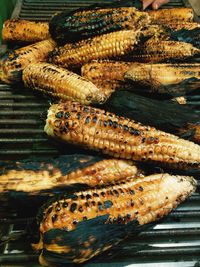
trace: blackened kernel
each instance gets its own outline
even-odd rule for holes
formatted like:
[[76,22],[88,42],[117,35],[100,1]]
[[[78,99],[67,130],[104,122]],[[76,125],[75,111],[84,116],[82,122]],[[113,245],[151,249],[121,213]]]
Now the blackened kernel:
[[130,133],[134,135],[138,136],[142,133],[140,131],[131,127],[130,126],[129,131]]
[[97,117],[95,115],[92,120],[95,124],[97,120]]
[[91,195],[87,194],[86,197],[87,200],[92,198]]
[[105,197],[105,192],[101,192],[101,196]]
[[114,192],[110,190],[109,193],[111,195],[115,195],[112,193]]
[[89,207],[89,203],[87,201],[85,204],[86,207]]
[[79,222],[77,220],[73,220],[73,225],[75,225]]
[[72,195],[71,198],[73,200],[77,200],[78,198],[78,196],[76,195]]
[[114,194],[117,196],[119,196],[119,192],[116,190],[114,190]]
[[53,208],[54,207],[50,207],[47,211],[46,213],[49,214],[52,212]]
[[130,205],[131,203],[131,207],[135,206],[134,205],[134,203],[132,199]]
[[107,123],[109,122],[105,121],[103,123],[105,127],[109,124]]
[[83,220],[87,220],[87,217],[85,216],[84,215]]
[[106,209],[112,207],[113,205],[113,203],[109,200],[108,200],[104,202],[104,206]]
[[71,212],[74,212],[76,210],[77,206],[77,204],[76,203],[72,203],[70,209]]
[[123,125],[123,130],[125,131],[129,131],[129,127],[127,125]]
[[58,118],[62,118],[64,114],[64,112],[62,111],[58,111],[60,112],[56,113],[55,117]]
[[93,193],[94,198],[95,197],[99,197],[100,196],[96,193]]
[[124,218],[120,215],[118,215],[117,220],[118,223],[122,223],[124,220]]
[[118,124],[115,120],[113,123],[113,128],[115,128],[115,130],[118,126]]
[[142,142],[143,144],[146,140],[146,138],[142,138]]
[[69,123],[67,121],[65,124],[66,129],[67,128],[69,127]]
[[121,187],[119,190],[121,194],[124,194],[124,192]]
[[54,223],[57,219],[58,216],[55,214],[52,216],[52,222]]
[[66,202],[65,202],[61,205],[65,208],[68,207],[68,203]]
[[103,210],[103,206],[101,202],[98,202],[98,208],[101,212]]
[[139,212],[137,211],[135,211],[136,216]]
[[135,194],[134,190],[131,189],[130,192],[131,195],[134,195]]
[[78,209],[79,212],[83,212],[83,207],[81,205]]
[[83,194],[81,195],[80,196],[81,199],[85,199],[85,197]]
[[65,118],[68,119],[70,116],[70,112],[66,112],[65,114]]
[[61,134],[62,133],[66,131],[66,130],[65,126],[61,126],[60,129]]
[[77,114],[77,119],[79,120],[81,117],[81,113],[79,111]]
[[88,115],[85,120],[85,124],[88,124],[90,121],[90,117]]
[[138,190],[142,192],[143,191],[143,187],[141,185],[140,187],[139,185]]
[[56,207],[56,212],[58,212],[62,209],[61,208],[58,204]]
[[94,207],[96,204],[96,203],[97,202],[93,201],[91,202]]
[[110,126],[114,125],[113,124],[112,120],[109,120],[107,121],[109,125]]

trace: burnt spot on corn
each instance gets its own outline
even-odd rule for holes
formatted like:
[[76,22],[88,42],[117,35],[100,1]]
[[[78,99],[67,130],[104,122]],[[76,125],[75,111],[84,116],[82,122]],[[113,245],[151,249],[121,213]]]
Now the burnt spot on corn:
[[[88,10],[84,9],[80,11],[78,10],[72,11],[71,13],[63,12],[54,16],[50,22],[50,32],[53,38],[62,44],[68,42],[74,42],[73,47],[76,48],[76,42],[82,39],[84,39],[98,35],[121,30],[126,29],[133,29],[135,30],[146,24],[149,20],[147,13],[141,12],[132,7],[106,8],[96,8]],[[90,39],[85,41],[90,44]]]
[[77,209],[77,203],[72,203],[70,207],[70,212],[74,213],[73,212]]
[[8,53],[1,59],[2,63],[1,62],[2,68],[2,74],[3,72],[2,79],[7,83],[12,83],[21,82],[22,80],[22,72],[30,63],[37,63],[38,61],[42,61],[47,59],[48,53],[52,51],[55,47],[55,43],[52,40],[48,39],[50,40],[45,40],[40,42],[17,49]]
[[52,217],[52,223],[55,223],[58,218],[58,217],[55,213]]
[[104,207],[107,209],[112,207],[113,205],[112,201],[108,200],[104,202]]
[[[67,121],[67,132],[62,134],[58,133],[56,138],[61,140],[95,150],[98,150],[113,157],[130,159],[138,161],[162,162],[172,166],[173,163],[177,163],[176,168],[180,165],[177,164],[185,162],[186,165],[191,166],[195,163],[200,164],[200,147],[186,140],[181,139],[173,135],[157,130],[152,127],[143,125],[127,118],[120,117],[114,114],[98,109],[88,107],[86,108],[80,104],[67,102],[65,105],[67,109],[66,111],[71,112],[71,115],[69,119],[62,118],[62,123],[60,128],[56,128],[59,131]],[[56,127],[52,123],[53,117],[56,112],[53,110],[64,109],[63,104],[59,104],[57,105],[52,105],[51,112],[47,119],[45,130],[49,135],[54,136],[51,131]],[[78,112],[81,112],[82,119],[77,121],[76,117]],[[93,123],[92,118],[96,116],[98,123]],[[107,120],[108,126],[104,126]],[[74,121],[77,123],[74,125]]]

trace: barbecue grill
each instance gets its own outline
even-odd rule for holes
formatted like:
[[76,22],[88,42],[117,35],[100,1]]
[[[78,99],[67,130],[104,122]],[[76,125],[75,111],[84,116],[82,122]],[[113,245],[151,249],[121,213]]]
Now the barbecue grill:
[[[148,267],[157,265],[165,267],[176,266],[200,266],[200,183],[198,180],[198,185],[197,192],[173,212],[155,226],[141,233],[135,240],[133,236],[116,247],[91,261],[84,266],[90,267],[99,266],[105,267],[108,266],[130,266],[135,267],[144,266]],[[49,100],[42,97],[25,88],[21,85],[15,86],[0,84],[0,160],[17,160],[25,158],[42,157],[50,157],[66,153],[66,151],[77,152],[75,148],[67,146],[67,147],[60,146],[47,138],[43,132],[45,113],[49,105]],[[27,218],[26,212],[18,214],[14,208],[9,210],[8,216],[2,214],[2,208],[0,208],[0,266],[33,266],[40,266],[37,262],[38,256],[33,253],[30,244],[29,234],[32,227],[33,218]],[[76,0],[72,1],[64,0],[19,0],[12,15],[13,18],[17,18],[38,21],[48,21],[55,12],[65,10],[72,10],[80,7],[84,7],[95,3],[95,0]],[[181,7],[190,5],[184,0],[173,0],[163,8]],[[105,0],[100,2],[110,3],[110,0]]]

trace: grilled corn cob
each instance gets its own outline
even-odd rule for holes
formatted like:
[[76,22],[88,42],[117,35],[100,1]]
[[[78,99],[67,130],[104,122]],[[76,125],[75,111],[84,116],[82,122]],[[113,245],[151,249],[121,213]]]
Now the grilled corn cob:
[[108,184],[117,181],[124,180],[128,177],[133,177],[138,175],[138,169],[132,162],[123,160],[111,159],[105,159],[96,156],[80,155],[65,155],[53,160],[51,159],[44,161],[30,161],[32,162],[23,161],[1,167],[0,170],[0,193],[13,192],[24,192],[34,195],[47,195],[57,194],[66,189],[66,187],[78,184],[83,184],[92,187]]
[[101,62],[93,62],[83,65],[81,69],[81,75],[87,79],[93,82],[98,88],[102,88],[102,89],[108,97],[115,90],[123,86],[123,87],[127,86],[124,83],[124,75],[127,70],[131,67],[132,63],[128,62],[112,61],[103,61]]
[[183,138],[191,140],[195,142],[200,143],[200,125],[200,119],[199,115],[197,111],[186,106],[181,106],[178,104],[171,101],[161,101],[147,97],[142,96],[133,93],[129,91],[117,91],[111,95],[111,96],[105,104],[104,107],[114,112],[118,115],[127,117],[134,120],[136,119],[142,123],[153,126],[162,131],[167,131],[171,133],[179,136]]
[[101,188],[78,192],[70,196],[66,196],[58,200],[53,201],[44,207],[39,216],[40,224],[40,242],[34,246],[35,249],[41,250],[40,263],[45,266],[54,266],[56,263],[63,264],[67,262],[82,263],[110,248],[117,244],[124,239],[130,234],[135,234],[144,229],[144,225],[157,220],[163,217],[169,213],[195,191],[196,186],[196,182],[192,177],[182,176],[174,176],[167,174],[157,174],[141,178],[135,179]]
[[121,8],[113,8],[95,9],[74,11],[70,13],[65,11],[54,16],[50,22],[50,31],[51,35],[57,42],[61,43],[72,42],[91,37],[115,31],[126,30],[135,30],[139,29],[145,25],[149,23],[149,17],[147,13],[138,11],[135,7],[123,7]]
[[22,71],[25,67],[31,63],[41,62],[46,60],[49,53],[51,51],[55,48],[56,44],[53,40],[49,39],[50,40],[46,40],[24,47],[20,48],[11,52],[7,53],[1,58],[0,65],[0,79],[5,82],[8,83],[15,83],[21,81],[22,75]]
[[46,22],[36,22],[24,20],[15,19],[11,19],[4,22],[4,23],[2,31],[2,37],[4,41],[12,41],[17,42],[15,41],[31,43],[37,42],[48,39],[50,38],[49,29],[49,24]]
[[128,30],[123,30],[125,31],[120,31],[106,34],[89,39],[80,41],[79,43],[74,44],[74,48],[69,49],[69,45],[57,49],[51,53],[50,52],[49,61],[54,63],[63,67],[78,67],[93,60],[115,58],[123,55],[127,55],[129,53],[134,50],[134,47],[137,43],[140,35],[140,31]]
[[45,94],[61,99],[78,101],[85,104],[96,103],[101,103],[105,101],[105,97],[100,91],[93,83],[74,73],[65,69],[58,67],[48,63],[37,63],[35,64],[31,64],[26,67],[23,72],[23,79],[25,86],[39,91]]
[[128,71],[124,75],[125,79],[131,80],[142,88],[147,87],[148,91],[161,93],[173,95],[182,95],[189,92],[199,88],[200,86],[200,74],[199,70],[200,68],[200,64],[196,63],[189,64],[153,64],[133,63]]
[[194,58],[198,55],[200,54],[200,49],[199,49],[195,47],[191,44],[182,42],[167,40],[168,41],[162,40],[160,41],[153,38],[145,42],[144,46],[134,51],[133,52],[131,56],[130,55],[128,59],[132,61],[143,62],[148,62],[152,63],[161,62],[165,62],[171,60],[175,61],[184,60],[188,58]]
[[175,31],[183,29],[192,30],[196,28],[199,28],[200,27],[200,23],[194,22],[185,22],[181,23],[173,22],[168,21],[170,22],[165,22],[164,25],[172,29],[172,30],[176,30]]
[[193,165],[198,167],[200,162],[200,146],[197,145],[189,141],[180,139],[173,135],[160,131],[148,126],[144,126],[139,123],[123,117],[119,117],[112,113],[105,112],[104,110],[83,106],[78,103],[67,102],[64,103],[52,105],[49,110],[44,130],[48,135],[60,140],[71,143],[84,146],[91,149],[98,150],[115,157],[135,160],[139,161],[141,160],[146,161],[166,163],[171,165],[173,167],[179,165],[189,166]]
[[148,14],[150,17],[151,21],[153,24],[172,23],[178,23],[193,22],[194,16],[193,9],[191,8],[174,8],[170,9],[161,9],[153,11],[149,11]]

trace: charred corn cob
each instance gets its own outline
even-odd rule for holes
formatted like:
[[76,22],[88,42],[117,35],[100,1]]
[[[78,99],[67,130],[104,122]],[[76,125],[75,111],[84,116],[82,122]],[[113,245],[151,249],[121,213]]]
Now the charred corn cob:
[[39,91],[43,93],[60,99],[67,100],[71,100],[78,101],[85,104],[96,103],[101,103],[105,101],[105,97],[97,87],[91,82],[73,72],[67,70],[53,65],[48,63],[37,63],[35,64],[31,64],[26,67],[23,72],[23,79],[25,86]]
[[117,244],[124,239],[130,234],[137,233],[143,229],[145,224],[155,221],[163,217],[169,213],[196,190],[196,182],[192,177],[182,176],[174,176],[167,174],[158,174],[135,179],[101,188],[78,192],[70,196],[66,196],[58,200],[55,200],[45,206],[38,217],[40,221],[40,241],[34,248],[41,251],[40,259],[40,263],[45,266],[51,266],[57,263],[62,264],[67,262],[82,263],[110,248]]
[[107,96],[111,96],[109,95],[115,90],[121,87],[125,88],[124,79],[124,75],[127,70],[131,67],[132,63],[128,62],[112,61],[104,61],[100,62],[93,62],[83,65],[81,69],[81,75],[87,79],[93,82],[97,87],[102,89]]
[[168,21],[170,22],[165,22],[165,24],[164,25],[172,29],[173,30],[179,30],[183,29],[192,30],[196,28],[199,28],[200,27],[200,23],[194,22],[185,22],[181,23],[173,22]]
[[132,162],[123,160],[111,159],[105,159],[96,156],[80,155],[65,155],[53,160],[51,159],[44,161],[33,161],[29,162],[25,161],[17,162],[17,164],[3,166],[0,170],[0,194],[10,192],[25,192],[32,195],[39,194],[39,195],[46,194],[50,195],[59,193],[59,191],[66,190],[66,187],[78,184],[86,185],[92,187],[103,185],[122,180],[126,180],[126,178],[136,176],[139,172],[136,166]]
[[189,22],[193,22],[194,16],[193,9],[191,8],[174,8],[170,9],[161,9],[147,12],[150,17],[152,23],[155,24],[166,23],[171,22],[182,23]]
[[36,22],[24,20],[15,19],[11,19],[4,22],[4,23],[2,31],[2,37],[4,41],[13,41],[32,43],[37,42],[48,39],[50,38],[49,29],[49,24],[46,22]]
[[182,95],[189,92],[199,88],[200,86],[200,74],[199,70],[200,68],[200,64],[196,63],[189,64],[153,64],[133,63],[128,71],[124,75],[125,79],[131,80],[142,88],[146,87],[149,88],[149,91],[173,95]]
[[132,52],[134,53],[127,59],[134,61],[143,62],[157,63],[155,62],[165,62],[173,59],[173,61],[177,61],[182,60],[189,58],[194,58],[198,55],[200,54],[200,49],[199,49],[188,43],[175,41],[162,41],[164,40],[159,41],[153,38],[153,39],[148,40],[144,45],[144,46]]
[[147,26],[142,29],[142,36],[144,40],[148,40],[149,38],[154,37],[154,39],[162,40],[166,40],[170,39],[171,29],[168,27],[167,27],[164,25],[150,24],[152,25],[145,25]]
[[126,30],[135,30],[139,29],[145,25],[149,23],[149,17],[147,13],[138,11],[135,7],[123,7],[121,8],[114,8],[94,9],[78,11],[74,11],[70,13],[65,11],[54,16],[50,22],[50,31],[52,38],[61,43],[72,42],[91,37],[115,31]]
[[78,67],[93,60],[102,59],[106,59],[115,58],[123,55],[127,55],[129,53],[134,50],[134,47],[137,43],[140,35],[140,31],[128,30],[123,30],[125,31],[120,31],[106,34],[89,39],[81,41],[78,43],[76,43],[72,49],[69,49],[69,45],[57,49],[51,53],[50,52],[49,61],[63,67]]
[[0,65],[0,80],[1,80],[7,83],[15,83],[21,81],[22,75],[22,71],[25,67],[31,63],[41,62],[46,60],[49,53],[51,51],[55,48],[56,44],[53,40],[49,39],[50,40],[46,40],[24,47],[20,48],[11,52],[7,53],[1,58]]
[[197,145],[189,141],[181,139],[173,135],[160,131],[148,126],[144,126],[139,123],[123,117],[119,117],[112,113],[106,112],[104,110],[83,106],[78,103],[68,102],[64,103],[52,105],[49,110],[44,131],[50,136],[63,141],[83,146],[90,149],[99,150],[106,154],[119,158],[132,159],[132,160],[158,162],[170,164],[173,167],[179,164],[180,165],[188,166],[192,165],[198,167],[200,162],[200,146]]
[[104,106],[111,111],[114,111],[117,115],[124,116],[134,120],[136,119],[142,123],[153,126],[162,131],[167,131],[171,133],[179,136],[185,139],[188,139],[198,143],[200,143],[200,136],[199,132],[200,126],[200,119],[199,115],[197,111],[186,106],[181,106],[171,101],[161,101],[138,95],[131,92],[125,91],[117,91],[113,93]]

